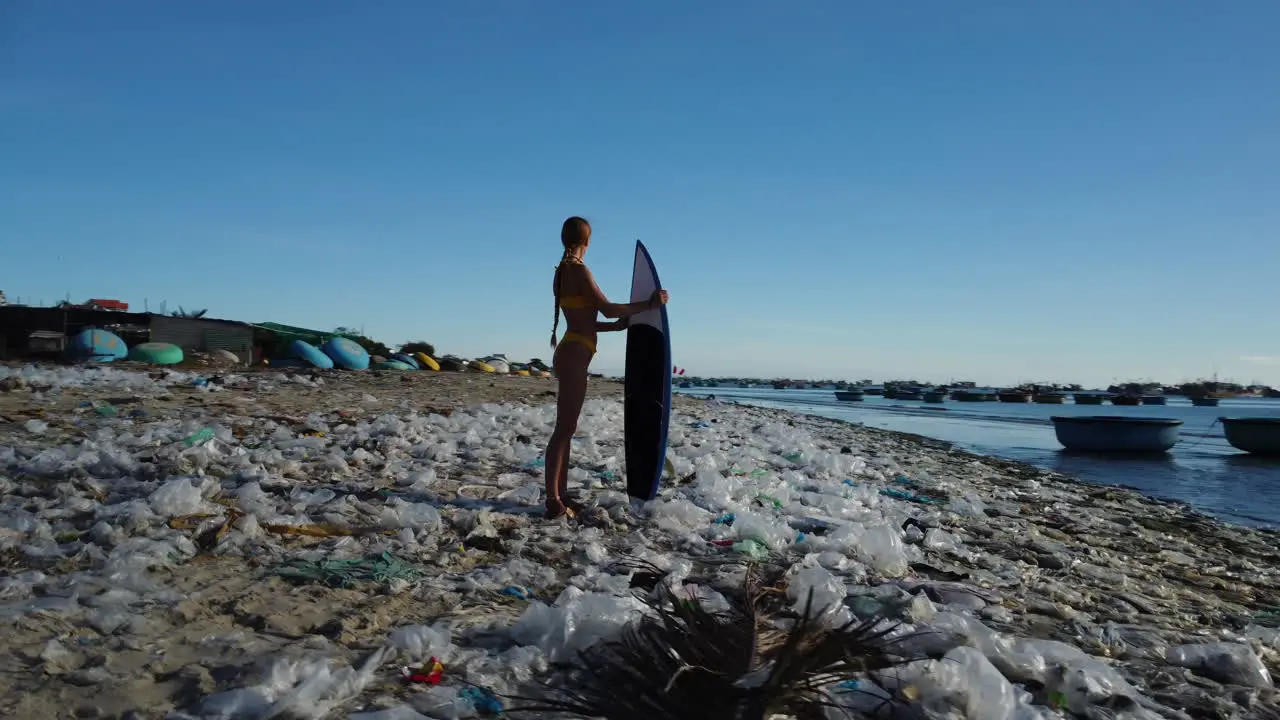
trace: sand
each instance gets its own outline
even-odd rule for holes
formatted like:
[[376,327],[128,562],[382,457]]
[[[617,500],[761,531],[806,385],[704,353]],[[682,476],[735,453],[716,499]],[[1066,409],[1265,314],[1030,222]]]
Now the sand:
[[[554,380],[429,372],[198,375],[26,371],[27,380],[0,385],[0,473],[8,472],[0,548],[8,584],[0,586],[0,622],[5,622],[0,717],[156,718],[266,716],[345,717],[355,711],[407,707],[431,717],[465,716],[472,706],[456,701],[462,680],[508,693],[547,671],[547,662],[616,631],[628,612],[626,578],[607,573],[608,561],[637,550],[693,565],[749,555],[841,578],[850,612],[901,612],[903,621],[945,630],[952,642],[976,647],[1000,668],[1025,717],[1052,717],[1058,704],[1082,715],[1116,695],[1135,698],[1137,717],[1266,717],[1280,708],[1269,676],[1278,666],[1276,535],[1223,524],[1185,508],[1121,489],[1092,487],[1034,467],[975,456],[936,441],[777,411],[679,398],[672,442],[677,485],[646,509],[629,505],[620,491],[620,384],[593,379],[572,481],[597,505],[578,521],[541,521],[539,454],[552,411]],[[347,589],[287,581],[277,573],[288,560],[348,557],[390,551],[422,572],[417,578],[363,582]],[[437,688],[405,683],[400,671],[432,655],[445,661],[447,680]],[[1224,672],[1185,650],[1223,641],[1238,662]],[[974,719],[954,692],[925,678],[932,700]],[[1094,691],[1071,690],[1071,678],[1089,678]],[[333,537],[299,535],[299,529],[336,529]],[[1080,654],[1051,659],[1058,642]]]

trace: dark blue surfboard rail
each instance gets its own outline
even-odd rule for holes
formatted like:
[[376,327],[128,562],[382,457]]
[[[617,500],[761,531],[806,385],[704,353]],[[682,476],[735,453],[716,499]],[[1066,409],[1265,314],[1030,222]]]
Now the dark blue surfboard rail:
[[[672,355],[668,313],[665,305],[658,309],[661,327],[657,328],[648,323],[633,324],[628,328],[627,339],[624,402],[624,426],[628,495],[648,502],[656,497],[664,469],[669,433],[672,398]],[[637,240],[637,253],[643,257],[656,288],[662,288],[656,268],[649,253],[641,241]]]

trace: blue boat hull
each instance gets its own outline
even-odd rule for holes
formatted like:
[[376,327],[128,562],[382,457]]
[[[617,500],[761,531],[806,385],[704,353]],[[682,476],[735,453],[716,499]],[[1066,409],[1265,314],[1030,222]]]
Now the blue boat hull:
[[1270,457],[1280,457],[1280,418],[1220,418],[1227,442],[1237,449],[1251,454]]
[[1182,420],[1156,418],[1140,418],[1120,416],[1085,416],[1077,417],[1053,416],[1053,422],[1058,442],[1069,450],[1106,453],[1159,452],[1166,451],[1176,445]]

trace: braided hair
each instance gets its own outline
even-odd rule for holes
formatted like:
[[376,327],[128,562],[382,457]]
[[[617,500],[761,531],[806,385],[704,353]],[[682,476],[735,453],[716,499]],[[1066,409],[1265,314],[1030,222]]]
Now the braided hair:
[[564,221],[561,232],[561,240],[564,247],[564,253],[560,262],[556,268],[553,282],[554,302],[554,317],[553,330],[550,340],[550,344],[553,349],[557,346],[557,335],[560,316],[560,293],[562,270],[566,264],[583,264],[581,258],[575,253],[578,248],[585,245],[590,236],[591,228],[587,220],[578,216],[572,216]]

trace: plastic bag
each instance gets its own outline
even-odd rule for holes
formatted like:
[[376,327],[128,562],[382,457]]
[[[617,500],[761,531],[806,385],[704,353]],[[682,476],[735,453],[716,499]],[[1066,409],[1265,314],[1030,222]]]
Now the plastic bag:
[[977,649],[962,646],[951,650],[924,675],[919,686],[921,704],[928,710],[945,714],[952,709],[960,711],[962,717],[968,720],[1006,720],[1014,714],[1017,703],[1013,686]]
[[1166,661],[1170,664],[1188,668],[1200,675],[1229,684],[1259,688],[1272,687],[1272,679],[1268,670],[1253,650],[1247,645],[1225,642],[1182,645],[1169,648],[1165,655]]
[[832,621],[836,624],[842,624],[853,617],[844,604],[847,593],[844,583],[828,570],[820,566],[803,567],[790,578],[787,588],[787,596],[796,612],[803,613],[810,600],[810,593],[812,593],[811,615],[835,615]]
[[862,535],[856,547],[857,556],[866,563],[869,567],[885,577],[900,577],[906,574],[909,568],[909,561],[902,538],[901,530],[882,524],[870,527]]

